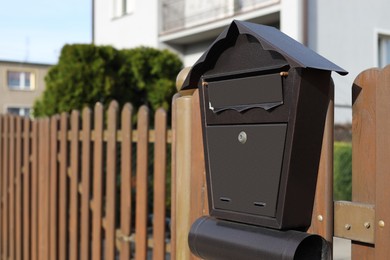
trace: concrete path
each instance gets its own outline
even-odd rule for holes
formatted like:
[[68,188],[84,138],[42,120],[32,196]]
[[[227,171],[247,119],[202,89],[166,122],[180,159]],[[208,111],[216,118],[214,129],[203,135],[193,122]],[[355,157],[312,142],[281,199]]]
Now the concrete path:
[[334,239],[333,252],[333,260],[350,260],[351,258],[351,241],[349,240],[338,238],[335,237]]

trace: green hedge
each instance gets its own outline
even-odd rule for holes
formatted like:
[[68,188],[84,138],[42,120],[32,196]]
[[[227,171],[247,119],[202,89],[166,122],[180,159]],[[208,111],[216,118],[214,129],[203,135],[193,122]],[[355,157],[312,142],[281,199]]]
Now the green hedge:
[[352,147],[351,143],[336,142],[334,146],[334,200],[346,200],[350,201],[352,196]]
[[122,106],[127,102],[132,103],[136,112],[139,106],[146,105],[153,111],[160,107],[169,110],[172,97],[176,91],[175,84],[176,76],[182,67],[182,63],[177,55],[167,50],[161,50],[145,47],[130,49],[118,50],[110,46],[98,46],[91,44],[76,44],[72,45],[65,45],[62,49],[58,64],[52,67],[45,78],[46,88],[42,95],[35,103],[33,108],[34,116],[48,116],[63,112],[69,112],[74,109],[81,110],[86,106],[93,107],[97,101],[106,106],[114,99]]

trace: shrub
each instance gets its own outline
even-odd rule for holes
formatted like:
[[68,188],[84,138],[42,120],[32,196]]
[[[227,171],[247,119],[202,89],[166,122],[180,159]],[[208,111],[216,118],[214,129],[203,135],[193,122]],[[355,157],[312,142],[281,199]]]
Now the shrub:
[[351,143],[336,142],[334,146],[334,200],[346,200],[350,201],[352,197],[352,147]]
[[132,103],[136,111],[140,105],[148,105],[154,112],[157,108],[162,107],[169,111],[172,96],[175,92],[175,79],[182,66],[180,59],[174,54],[166,50],[159,50],[146,47],[142,47],[126,50],[118,50],[109,46],[97,46],[89,44],[76,44],[74,45],[65,45],[62,49],[58,64],[52,67],[45,78],[46,88],[41,97],[34,103],[34,116],[48,116],[63,112],[69,112],[74,109],[81,110],[86,106],[93,107],[96,102],[100,102],[106,106],[113,100],[117,100],[121,108],[127,102]]

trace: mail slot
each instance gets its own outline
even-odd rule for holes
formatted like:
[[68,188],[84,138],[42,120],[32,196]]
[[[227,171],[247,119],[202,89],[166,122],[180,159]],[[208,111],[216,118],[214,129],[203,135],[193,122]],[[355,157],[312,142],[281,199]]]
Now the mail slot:
[[246,22],[233,21],[231,25],[220,35],[193,66],[183,84],[182,90],[199,88],[201,108],[202,125],[210,215],[218,219],[284,230],[288,229],[305,230],[310,226],[325,120],[333,86],[331,75],[332,70],[344,76],[346,71],[274,28]]
[[279,74],[268,74],[270,75],[265,75],[225,80],[210,81],[204,84],[207,88],[209,99],[209,109],[216,113],[229,109],[233,109],[240,112],[256,107],[259,107],[267,110],[283,104],[282,80]]

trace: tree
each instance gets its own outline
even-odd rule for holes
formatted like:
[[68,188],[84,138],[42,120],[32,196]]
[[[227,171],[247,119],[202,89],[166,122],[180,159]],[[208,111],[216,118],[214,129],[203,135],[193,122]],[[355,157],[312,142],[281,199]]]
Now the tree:
[[65,45],[62,49],[58,64],[52,67],[45,78],[46,88],[41,97],[33,104],[34,116],[48,116],[63,112],[69,112],[74,109],[80,110],[86,106],[93,107],[96,101],[106,105],[112,100],[117,100],[120,106],[127,102],[131,102],[136,109],[143,104],[150,106],[152,110],[162,107],[168,110],[170,106],[171,98],[175,91],[175,79],[182,66],[180,59],[174,54],[166,50],[161,50],[145,47],[123,50],[118,50],[109,46],[99,46],[87,44],[76,44],[74,45]]

